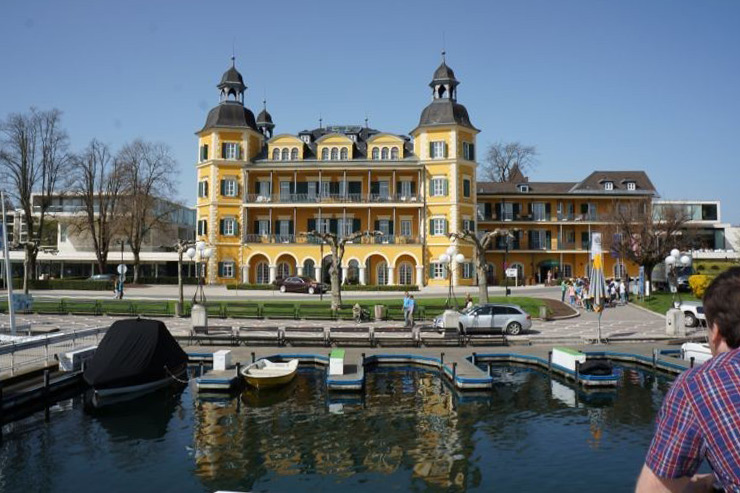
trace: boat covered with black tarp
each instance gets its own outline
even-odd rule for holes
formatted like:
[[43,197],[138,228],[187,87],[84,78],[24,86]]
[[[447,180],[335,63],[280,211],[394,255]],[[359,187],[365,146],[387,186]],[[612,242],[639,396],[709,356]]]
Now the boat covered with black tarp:
[[89,361],[83,375],[84,379],[95,391],[96,396],[100,397],[133,393],[138,395],[163,386],[186,375],[188,356],[172,336],[164,323],[156,320],[140,319],[125,319],[113,323],[100,343],[93,358]]

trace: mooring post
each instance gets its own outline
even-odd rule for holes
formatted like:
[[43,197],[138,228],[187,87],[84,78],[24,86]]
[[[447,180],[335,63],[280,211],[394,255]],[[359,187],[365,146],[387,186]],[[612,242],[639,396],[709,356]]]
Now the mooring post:
[[492,375],[492,363],[490,362],[489,361],[487,370],[487,374],[490,378]]
[[363,369],[364,369],[365,365],[365,361],[366,353],[362,352],[364,353],[361,353],[361,361]]
[[695,357],[691,356],[693,357],[690,357],[690,368],[694,368],[695,361]]
[[476,352],[473,352],[472,355],[472,364],[475,365],[476,363]]
[[457,362],[453,362],[452,365],[453,369],[452,370],[452,377],[453,387],[456,386],[456,378]]
[[47,367],[43,372],[43,387],[44,397],[47,398],[49,393],[50,383],[50,371]]
[[548,352],[548,373],[552,373],[552,350],[551,350],[549,351]]
[[581,362],[577,361],[575,363],[575,382],[577,386],[579,384],[580,372],[580,363]]
[[204,365],[202,359],[199,363],[199,376],[201,376],[202,378],[204,371]]
[[653,348],[652,353],[652,368],[655,370],[657,366],[657,356],[658,350],[657,348]]
[[446,353],[442,352],[440,358],[440,363],[443,368],[444,366],[444,358],[445,354]]
[[236,378],[238,379],[240,375],[241,362],[236,362],[235,368],[236,370]]
[[48,335],[45,339],[44,350],[45,357],[45,361],[47,361],[48,363],[49,358],[49,354]]
[[251,362],[254,363],[255,361],[255,352],[251,352]]

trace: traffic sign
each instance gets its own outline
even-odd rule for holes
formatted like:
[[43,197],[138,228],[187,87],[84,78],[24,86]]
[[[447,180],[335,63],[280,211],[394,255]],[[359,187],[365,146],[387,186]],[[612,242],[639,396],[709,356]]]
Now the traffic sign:
[[119,264],[117,267],[117,272],[122,276],[126,274],[127,270],[128,270],[126,265],[124,264]]

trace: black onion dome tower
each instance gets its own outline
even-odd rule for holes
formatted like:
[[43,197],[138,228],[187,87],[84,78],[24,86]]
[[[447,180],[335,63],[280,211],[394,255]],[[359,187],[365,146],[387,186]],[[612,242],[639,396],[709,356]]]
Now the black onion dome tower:
[[258,114],[256,122],[258,130],[263,134],[266,139],[271,139],[275,125],[273,122],[272,117],[266,108],[266,102],[267,101],[263,100],[263,110]]
[[257,127],[253,113],[244,105],[244,94],[247,87],[244,83],[243,78],[239,71],[235,67],[235,60],[232,55],[232,65],[223,75],[220,82],[217,87],[220,91],[220,101],[219,105],[212,109],[208,114],[205,125],[201,131],[215,127],[223,127],[242,128],[247,127],[257,131]]
[[445,54],[443,51],[441,65],[435,70],[432,81],[428,84],[432,89],[432,102],[422,111],[419,126],[427,126],[456,124],[475,129],[471,122],[466,108],[461,104],[457,103],[457,87],[460,83],[456,78],[453,70],[446,63],[445,58]]

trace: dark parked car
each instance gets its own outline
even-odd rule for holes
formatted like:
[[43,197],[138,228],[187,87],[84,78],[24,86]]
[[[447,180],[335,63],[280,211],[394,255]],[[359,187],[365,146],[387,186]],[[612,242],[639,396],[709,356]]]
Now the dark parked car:
[[294,276],[282,279],[278,279],[274,282],[281,292],[295,292],[313,294],[327,291],[327,286],[309,277]]

